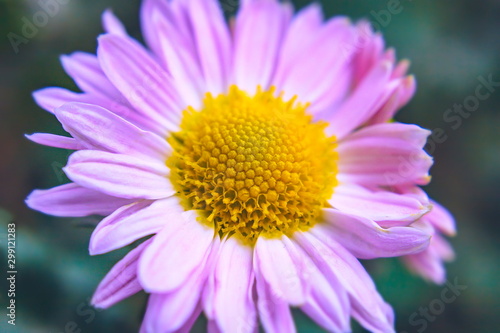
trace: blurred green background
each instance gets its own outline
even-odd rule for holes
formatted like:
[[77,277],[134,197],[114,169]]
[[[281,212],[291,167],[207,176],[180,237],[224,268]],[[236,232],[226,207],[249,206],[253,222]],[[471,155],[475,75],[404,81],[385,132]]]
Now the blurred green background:
[[[384,34],[387,44],[395,47],[399,58],[409,58],[418,83],[418,91],[412,102],[399,113],[397,120],[417,124],[430,129],[442,128],[447,139],[431,148],[436,162],[432,169],[433,181],[426,189],[431,196],[448,207],[456,217],[459,231],[457,238],[450,240],[457,251],[457,260],[447,266],[449,280],[457,280],[468,288],[424,327],[410,322],[411,315],[440,297],[443,287],[429,284],[407,272],[396,258],[365,262],[383,295],[396,311],[398,332],[500,332],[500,284],[499,279],[500,223],[500,86],[455,129],[442,118],[446,110],[474,95],[480,77],[492,76],[494,81],[500,82],[500,0],[440,0],[402,0],[400,12],[390,15],[388,1],[321,1],[328,17],[341,14],[355,19],[366,18],[376,23]],[[15,329],[6,324],[5,307],[7,285],[4,273],[0,273],[1,310],[0,332],[138,332],[147,295],[139,294],[105,311],[96,311],[89,306],[89,299],[100,280],[114,263],[125,253],[127,249],[98,257],[88,257],[87,246],[91,232],[98,219],[93,217],[77,219],[48,217],[27,209],[23,201],[32,189],[52,187],[67,182],[61,171],[68,155],[66,151],[34,145],[22,136],[26,133],[41,132],[63,133],[57,120],[32,102],[31,91],[48,86],[60,86],[76,90],[76,86],[62,70],[58,56],[78,50],[95,52],[97,35],[101,33],[100,15],[104,9],[111,8],[126,24],[131,35],[140,39],[138,16],[140,1],[98,0],[65,0],[60,13],[51,19],[15,53],[7,37],[8,32],[21,33],[24,17],[31,18],[40,8],[38,0],[0,0],[0,227],[1,267],[5,267],[7,224],[13,221],[17,224],[17,324]],[[297,311],[295,317],[300,332],[323,332],[317,326]],[[222,0],[228,16],[234,15],[236,0]],[[298,8],[311,1],[292,1]],[[204,331],[202,319],[194,331]],[[358,326],[354,326],[355,331],[363,332]]]

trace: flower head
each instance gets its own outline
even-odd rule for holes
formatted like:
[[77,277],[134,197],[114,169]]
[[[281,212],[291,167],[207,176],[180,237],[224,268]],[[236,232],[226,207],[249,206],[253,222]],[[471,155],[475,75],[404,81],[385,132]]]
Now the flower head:
[[343,17],[323,21],[320,8],[314,4],[293,16],[290,4],[272,0],[245,0],[230,29],[215,0],[144,0],[141,14],[143,31],[149,50],[130,37],[110,11],[102,16],[106,33],[100,37],[97,56],[79,52],[62,58],[63,65],[82,90],[79,94],[59,88],[48,88],[34,93],[38,104],[56,116],[71,137],[37,133],[28,138],[48,146],[75,150],[64,169],[72,183],[51,189],[34,191],[27,200],[28,206],[51,215],[65,216],[105,215],[90,239],[90,254],[106,253],[150,236],[126,256],[107,275],[97,289],[92,304],[105,308],[143,289],[151,295],[142,328],[144,332],[187,331],[203,310],[212,330],[224,332],[254,332],[258,317],[267,332],[289,332],[295,330],[289,306],[299,307],[327,331],[349,332],[351,316],[372,332],[393,332],[393,310],[385,303],[357,258],[365,259],[415,254],[427,248],[432,232],[417,221],[432,208],[427,201],[394,188],[428,184],[432,159],[422,150],[429,132],[417,126],[390,122],[396,111],[410,100],[415,88],[414,78],[406,76],[407,62],[396,63],[393,50],[385,51],[382,37],[364,22],[354,25]]

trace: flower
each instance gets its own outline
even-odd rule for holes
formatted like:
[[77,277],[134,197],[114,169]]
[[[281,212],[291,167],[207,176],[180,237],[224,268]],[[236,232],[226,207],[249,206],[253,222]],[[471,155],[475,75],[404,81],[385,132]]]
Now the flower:
[[31,208],[57,216],[83,216],[95,214],[106,216],[92,234],[89,250],[92,255],[105,253],[149,237],[125,256],[107,275],[96,290],[92,303],[103,309],[143,289],[150,294],[142,332],[188,331],[202,310],[209,319],[209,330],[225,332],[254,332],[258,318],[268,332],[290,332],[295,330],[289,306],[298,307],[325,329],[337,332],[350,332],[350,316],[373,332],[394,332],[394,312],[378,293],[375,285],[357,258],[367,259],[415,254],[428,248],[432,232],[420,223],[414,223],[431,210],[431,205],[408,193],[394,192],[393,187],[425,185],[430,181],[428,172],[433,160],[422,150],[429,132],[415,125],[390,122],[397,110],[408,102],[415,90],[414,78],[406,75],[408,64],[405,60],[396,65],[394,50],[385,50],[383,39],[364,22],[354,25],[342,16],[324,22],[318,5],[311,5],[293,16],[290,4],[271,0],[244,0],[232,27],[227,26],[216,0],[145,0],[141,9],[142,29],[149,50],[130,37],[116,17],[109,11],[102,16],[106,33],[99,37],[97,56],[79,52],[61,58],[64,67],[83,92],[78,94],[59,88],[46,88],[33,94],[39,105],[54,114],[71,137],[40,133],[28,136],[32,141],[54,147],[75,150],[64,169],[71,183],[46,190],[35,190],[26,201]]

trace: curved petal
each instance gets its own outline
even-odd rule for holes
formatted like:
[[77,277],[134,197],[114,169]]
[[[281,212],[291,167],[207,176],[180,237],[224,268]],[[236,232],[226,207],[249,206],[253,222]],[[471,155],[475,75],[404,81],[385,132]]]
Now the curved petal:
[[303,254],[307,261],[308,273],[308,278],[311,282],[311,293],[306,302],[301,309],[317,323],[330,332],[350,332],[350,317],[351,307],[348,296],[346,291],[339,281],[331,276],[327,279],[314,263],[312,259],[304,252]]
[[114,266],[100,283],[92,298],[91,303],[94,306],[98,308],[107,308],[136,293],[143,289],[137,279],[137,262],[144,249],[149,245],[151,241],[147,240],[128,253],[127,255]]
[[179,101],[177,92],[169,74],[147,53],[145,49],[132,39],[109,34],[99,37],[98,57],[101,66],[109,79],[138,112],[161,125],[166,130],[175,131],[184,107]]
[[95,103],[96,99],[92,96],[88,94],[76,93],[63,88],[55,87],[50,87],[42,89],[36,91],[32,94],[35,101],[40,107],[51,113],[54,113],[55,109],[66,103],[71,102]]
[[30,135],[25,135],[25,137],[34,142],[43,145],[51,147],[59,148],[63,149],[76,150],[87,149],[84,145],[77,140],[71,137],[62,136],[46,133],[35,133]]
[[112,10],[108,9],[102,14],[102,24],[104,29],[107,33],[120,35],[123,36],[128,36],[128,35],[125,28],[123,24],[114,14]]
[[197,211],[190,211],[178,214],[172,214],[168,222],[162,230],[158,233],[150,247],[143,254],[139,266],[139,277],[144,288],[147,292],[160,293],[171,292],[181,286],[187,281],[190,276],[198,275],[200,270],[203,269],[213,243],[214,235],[214,229],[197,221]]
[[70,183],[46,190],[36,190],[31,193],[26,200],[26,204],[33,209],[49,215],[68,217],[82,217],[96,214],[105,216],[110,214],[117,209],[123,206],[131,203],[131,200],[120,198],[110,196],[100,192],[82,187],[74,183]]
[[432,164],[432,158],[422,149],[430,132],[415,125],[410,125],[394,123],[385,123],[367,127],[360,130],[339,143],[336,149],[339,155],[338,166],[339,170],[338,179],[342,182],[354,182],[370,186],[375,185],[424,184],[430,182],[429,169]]
[[142,130],[113,113],[101,107],[89,104],[75,103],[68,103],[57,109],[55,113],[58,119],[62,124],[65,130],[77,139],[85,143],[94,149],[129,155],[160,161],[165,161],[171,153],[171,148],[166,140],[153,133]]
[[[354,32],[349,20],[343,17],[330,20],[313,34],[308,36],[311,41],[302,46],[301,52],[291,61],[280,62],[276,74],[275,83],[285,94],[286,99],[296,95],[301,102],[312,103],[308,110],[313,115],[322,110],[329,109],[344,97],[349,87],[351,75],[350,62],[352,52],[345,53],[343,47],[353,39]],[[321,54],[321,57],[311,57],[311,54]]]
[[395,257],[420,252],[428,247],[432,234],[413,226],[383,228],[371,220],[357,216],[349,215],[333,209],[325,209],[324,212],[328,226],[324,225],[317,225],[318,233],[326,236],[322,239],[326,242],[330,239],[334,239],[342,245],[358,258],[365,259],[370,259],[384,257]]
[[427,215],[426,214],[426,218],[433,226],[446,235],[450,236],[454,236],[456,233],[456,227],[454,218],[448,210],[438,203],[432,200],[431,199],[432,208],[431,212]]
[[253,256],[251,247],[240,243],[235,237],[231,237],[222,243],[218,259],[215,267],[213,291],[210,305],[213,318],[211,318],[221,332],[238,332],[253,333],[257,325],[255,306],[252,295],[253,291],[254,275],[252,264]]
[[119,99],[121,96],[120,92],[116,89],[106,76],[103,71],[96,56],[95,55],[83,52],[76,52],[68,56],[61,56],[61,62],[66,72],[71,76],[82,91],[106,98]]
[[292,333],[296,332],[296,329],[288,302],[278,296],[263,276],[256,270],[256,288],[258,296],[257,301],[259,314],[259,318],[266,332],[273,333]]
[[291,8],[288,6],[277,1],[250,1],[240,9],[236,19],[234,35],[234,51],[233,78],[234,82],[239,88],[251,93],[255,92],[259,84],[265,91],[269,88],[272,76],[275,70],[281,44],[286,32],[291,16]]
[[344,213],[365,217],[378,222],[387,221],[384,225],[390,225],[391,223],[395,225],[406,225],[420,218],[430,210],[430,206],[425,206],[417,199],[409,195],[403,195],[385,191],[379,191],[375,192],[359,186],[351,184],[352,185],[339,185],[335,187],[335,191],[329,202],[333,207]]
[[389,85],[390,75],[394,66],[388,61],[383,61],[370,71],[359,85],[351,94],[333,113],[324,116],[324,120],[328,121],[329,125],[326,130],[327,135],[333,135],[341,139],[368,120],[387,99],[397,86],[395,84]]
[[302,258],[298,255],[295,247],[285,235],[280,239],[259,237],[255,246],[255,253],[254,264],[258,269],[261,275],[268,283],[276,295],[292,305],[301,305],[305,302],[308,292],[308,285],[306,282],[304,262]]
[[231,41],[228,28],[217,0],[188,0],[188,11],[192,24],[194,39],[198,51],[199,59],[206,83],[207,91],[214,94],[218,94],[226,92],[227,88],[230,64]]
[[169,197],[176,193],[168,177],[169,173],[168,167],[160,163],[155,163],[136,157],[92,150],[84,150],[73,153],[70,157],[67,165],[63,170],[70,179],[79,185],[117,197],[132,199],[157,199]]
[[315,232],[315,227],[309,232],[304,233],[300,232],[295,233],[295,238],[301,246],[309,255],[326,278],[338,279],[348,293],[352,308],[352,314],[356,320],[368,330],[381,333],[395,332],[393,318],[392,310],[383,300],[377,291],[375,285],[366,271],[356,258],[336,242],[331,240],[328,244],[323,243],[314,236]]
[[141,238],[149,235],[159,233],[172,216],[177,216],[183,211],[177,198],[173,197],[166,199],[154,201],[141,201],[122,207],[100,222],[92,234],[90,241],[89,250],[91,255],[101,254],[112,251],[127,245]]

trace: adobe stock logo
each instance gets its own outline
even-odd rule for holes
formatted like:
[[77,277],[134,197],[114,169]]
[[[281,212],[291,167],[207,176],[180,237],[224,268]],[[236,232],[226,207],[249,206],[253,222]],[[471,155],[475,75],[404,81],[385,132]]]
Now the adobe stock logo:
[[40,9],[32,15],[31,19],[25,16],[21,17],[22,26],[20,35],[14,32],[8,32],[7,37],[15,53],[19,53],[21,44],[26,44],[38,34],[40,28],[45,27],[49,22],[49,20],[59,14],[61,5],[65,5],[69,3],[69,0],[39,0],[37,3]]
[[[463,291],[467,289],[467,285],[462,285],[458,283],[458,279],[456,276],[452,283],[449,281],[446,282],[446,286],[442,289],[439,297],[429,302],[428,306],[421,306],[418,311],[412,313],[409,318],[409,324],[416,329],[416,332],[423,333],[428,328],[429,324],[435,321],[439,315],[441,315],[445,310],[447,305],[452,303],[461,295]],[[411,333],[407,331],[402,331],[399,333]]]

